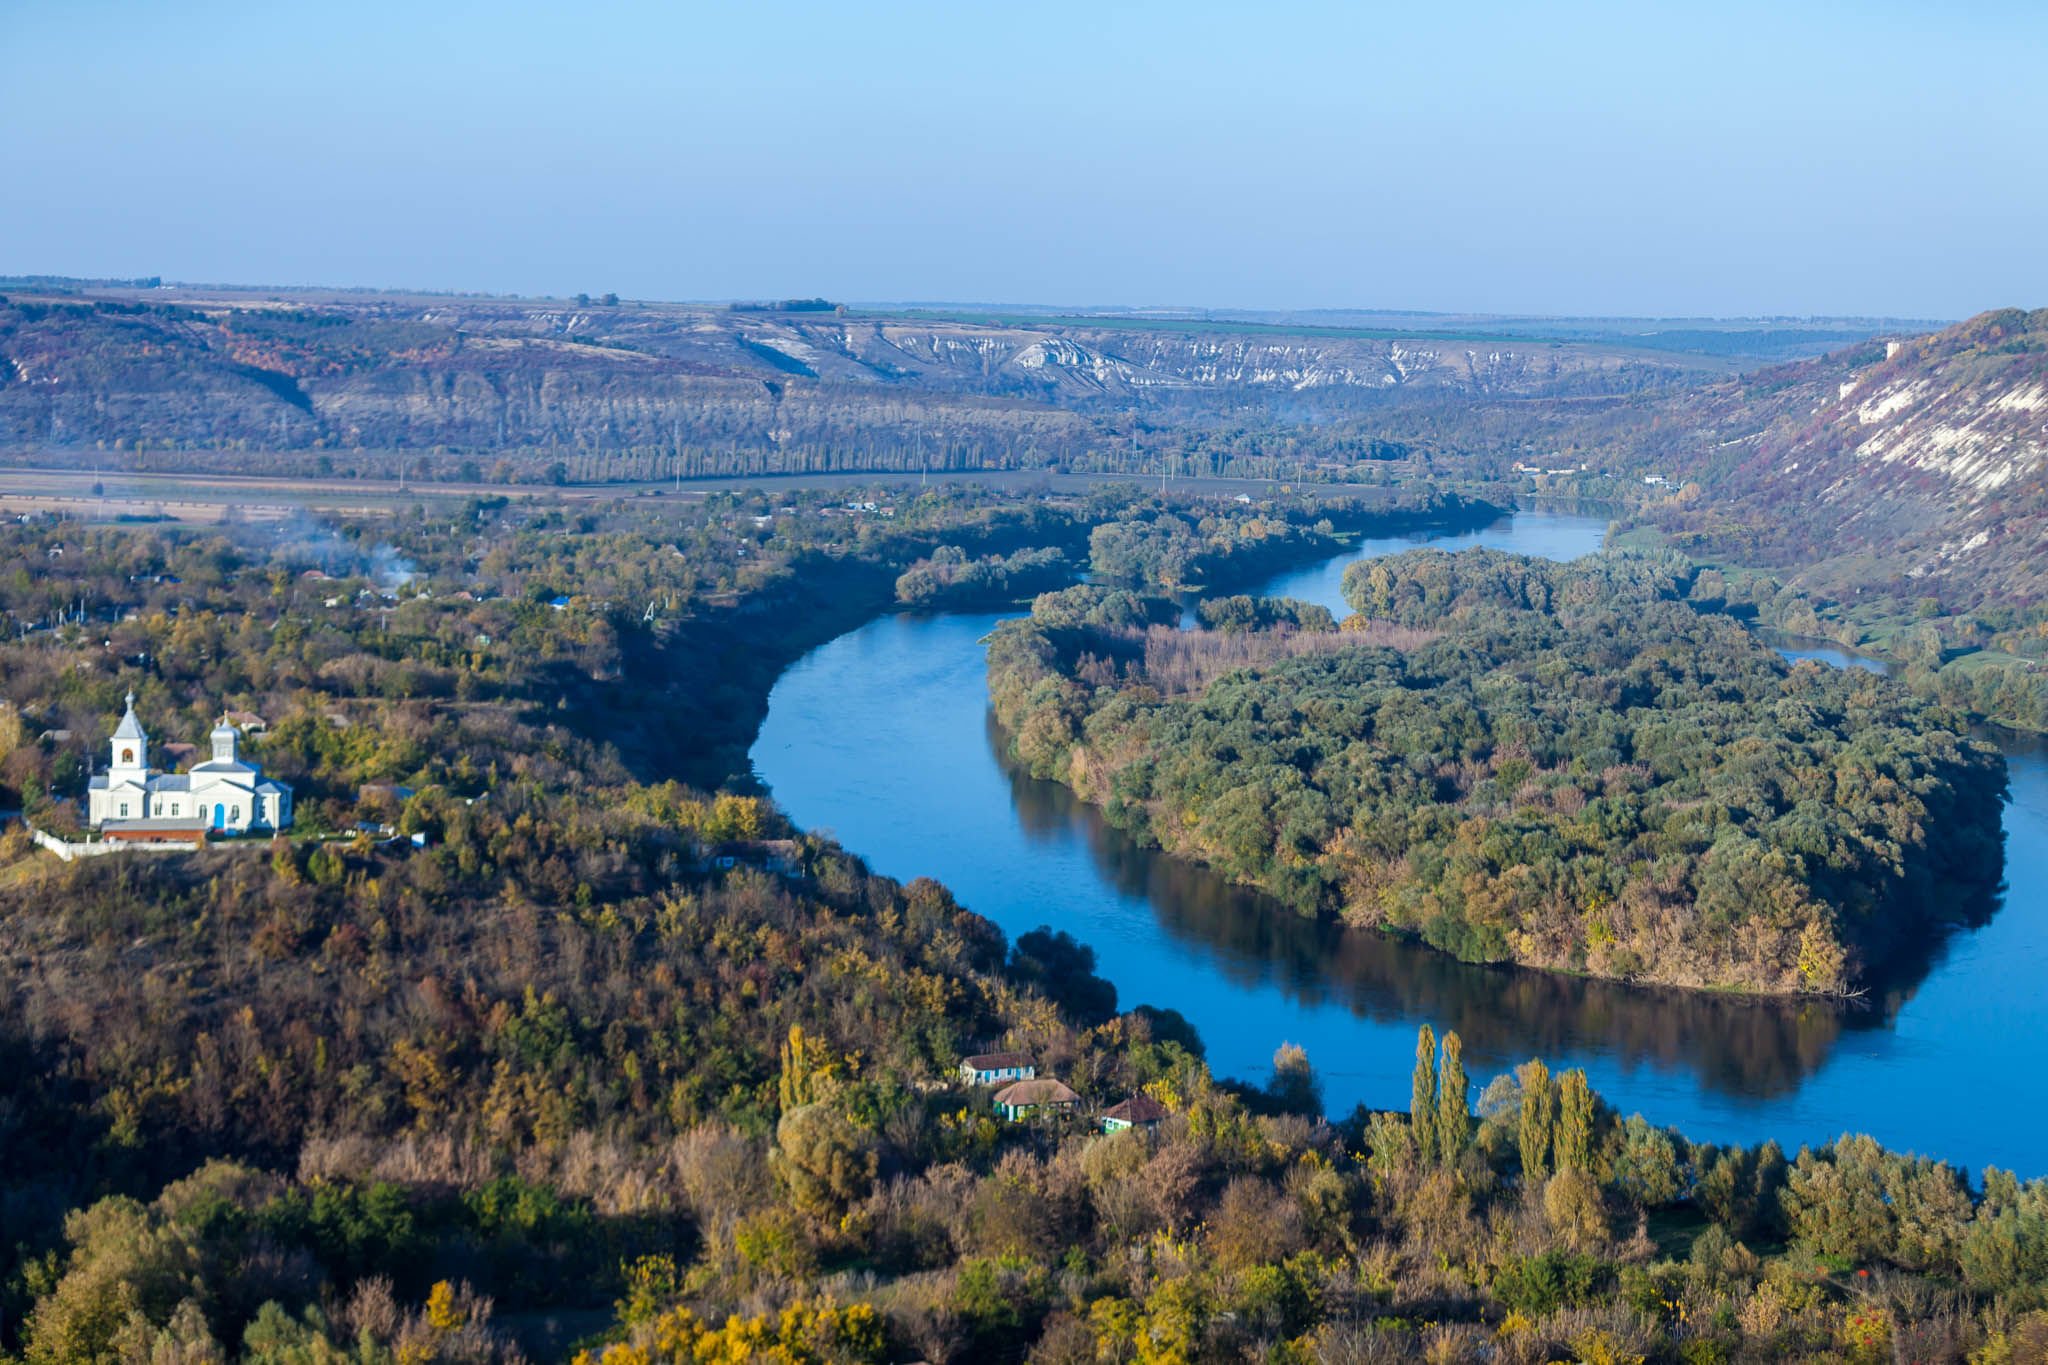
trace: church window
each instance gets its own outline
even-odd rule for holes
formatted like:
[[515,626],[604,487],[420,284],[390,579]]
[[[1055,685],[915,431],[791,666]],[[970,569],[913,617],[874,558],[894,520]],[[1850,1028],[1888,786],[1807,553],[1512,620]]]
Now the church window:
[[121,760],[124,765],[131,765],[134,761],[134,752],[132,748],[124,748],[121,752]]
[[122,801],[119,805],[119,813],[120,817],[125,818],[129,815],[129,805],[126,801]]

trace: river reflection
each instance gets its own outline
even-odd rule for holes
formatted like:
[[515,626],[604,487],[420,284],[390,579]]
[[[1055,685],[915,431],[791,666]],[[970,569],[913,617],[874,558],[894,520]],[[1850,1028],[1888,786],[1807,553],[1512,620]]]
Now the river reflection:
[[[1199,1029],[1218,1072],[1258,1080],[1281,1040],[1303,1043],[1324,1079],[1331,1110],[1406,1104],[1415,1029],[1423,1022],[1460,1031],[1478,1083],[1532,1055],[1586,1069],[1595,1087],[1616,1106],[1714,1141],[1821,1142],[1845,1131],[1868,1131],[1891,1146],[2048,1175],[2048,1119],[2024,1087],[2048,1027],[2048,900],[2048,752],[2040,742],[2002,735],[2013,779],[2005,818],[2009,884],[2005,907],[1978,930],[1957,933],[1909,979],[1889,983],[1861,1007],[1709,996],[1468,965],[1403,941],[1308,920],[1195,866],[1137,846],[1060,786],[1031,779],[1006,765],[986,707],[982,639],[999,617],[980,613],[884,617],[828,643],[791,667],[777,684],[753,756],[757,772],[800,826],[828,831],[886,876],[933,876],[1013,936],[1049,923],[1093,946],[1124,1007],[1145,1003],[1178,1009]],[[1587,518],[1526,515],[1460,541],[1571,557],[1598,547],[1602,524]],[[1263,589],[1336,605],[1342,560],[1283,575]],[[1345,559],[1409,547],[1406,540],[1361,546]]]

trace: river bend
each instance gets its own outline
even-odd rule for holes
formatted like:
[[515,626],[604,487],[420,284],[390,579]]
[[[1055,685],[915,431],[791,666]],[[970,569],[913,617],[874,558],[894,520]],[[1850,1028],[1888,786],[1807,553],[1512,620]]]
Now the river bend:
[[[1557,1066],[1582,1066],[1608,1101],[1700,1139],[1748,1143],[1774,1136],[1791,1149],[1851,1131],[1977,1169],[1987,1163],[2048,1176],[2048,1115],[2031,1086],[2048,1018],[2048,745],[2036,737],[2001,734],[2012,782],[2005,818],[2008,888],[1987,924],[1949,937],[1921,975],[1856,1008],[1813,1001],[1755,1001],[1631,987],[1518,969],[1467,966],[1418,945],[1305,920],[1200,868],[1134,844],[1060,786],[1016,773],[1003,759],[986,704],[982,639],[1005,612],[883,616],[810,652],[779,679],[751,757],[756,771],[799,826],[828,832],[885,876],[931,876],[1013,936],[1047,923],[1091,944],[1125,1007],[1143,1003],[1179,1009],[1199,1030],[1218,1073],[1262,1080],[1279,1042],[1301,1043],[1324,1080],[1328,1111],[1406,1106],[1415,1030],[1424,1022],[1461,1033],[1476,1084],[1534,1054]],[[1348,562],[1429,544],[1455,549],[1478,545],[1565,560],[1598,549],[1605,524],[1584,516],[1526,511],[1479,531],[1366,540],[1333,560],[1278,575],[1251,591],[1316,600],[1345,615],[1338,584]],[[1838,650],[1785,644],[1784,652],[1848,667],[1861,662]]]

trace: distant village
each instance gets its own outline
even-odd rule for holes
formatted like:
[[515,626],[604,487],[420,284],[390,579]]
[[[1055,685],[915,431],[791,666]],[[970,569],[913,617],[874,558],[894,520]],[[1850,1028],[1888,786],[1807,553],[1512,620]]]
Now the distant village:
[[[1526,461],[1518,461],[1511,468],[1514,473],[1540,480],[1581,475],[1592,472],[1586,462],[1545,466]],[[1667,477],[1661,474],[1652,473],[1642,476],[1641,481],[1646,487],[1659,488],[1670,486]]]

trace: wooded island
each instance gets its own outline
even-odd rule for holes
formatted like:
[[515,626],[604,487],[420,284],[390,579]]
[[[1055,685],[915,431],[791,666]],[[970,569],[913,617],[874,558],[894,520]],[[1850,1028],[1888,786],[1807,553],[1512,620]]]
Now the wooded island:
[[1033,774],[1063,780],[1122,827],[1269,892],[1302,911],[1412,934],[1456,956],[1675,985],[1776,993],[1845,991],[1925,940],[1937,886],[1996,884],[2002,761],[1952,714],[1866,674],[1787,664],[1736,621],[1689,605],[1692,569],[1674,554],[1609,553],[1568,565],[1486,552],[1420,551],[1352,566],[1344,584],[1354,614],[1335,629],[1320,607],[1242,599],[1204,605],[1213,630],[1177,631],[1147,598],[1097,586],[1041,596],[1029,618],[1004,624],[991,641],[989,675],[996,713]]

